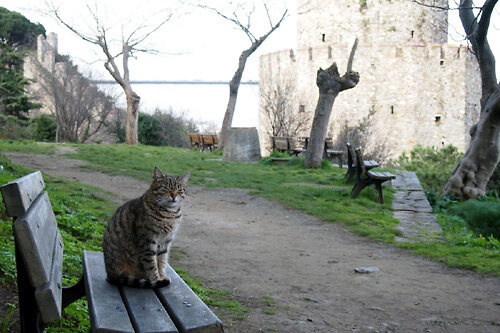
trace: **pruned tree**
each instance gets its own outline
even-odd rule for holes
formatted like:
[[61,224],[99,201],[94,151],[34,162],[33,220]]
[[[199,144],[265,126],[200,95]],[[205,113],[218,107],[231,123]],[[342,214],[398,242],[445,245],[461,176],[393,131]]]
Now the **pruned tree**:
[[469,147],[453,171],[444,191],[465,200],[485,194],[486,186],[500,159],[500,85],[497,80],[495,69],[495,59],[488,42],[487,37],[491,16],[498,0],[486,0],[476,16],[474,12],[474,3],[470,0],[461,0],[459,7],[459,16],[466,34],[479,65],[481,81],[481,109],[479,121],[470,129],[471,139]]
[[77,142],[84,142],[99,131],[105,123],[109,114],[114,109],[114,100],[99,90],[96,85],[91,83],[88,79],[78,72],[77,67],[69,61],[59,63],[55,71],[51,71],[35,60],[33,62],[38,72],[38,84],[40,88],[38,94],[41,100],[48,100],[47,107],[54,116],[57,124],[56,135],[56,142],[62,141]]
[[[105,57],[104,66],[113,78],[121,87],[125,93],[127,105],[126,122],[126,143],[133,145],[138,144],[138,121],[140,97],[132,88],[130,81],[129,58],[139,52],[156,52],[153,50],[145,49],[140,47],[149,37],[171,19],[172,14],[168,13],[156,24],[144,23],[134,26],[127,35],[123,35],[126,28],[132,26],[130,22],[122,23],[121,47],[113,47],[111,42],[115,39],[108,37],[110,29],[101,21],[97,13],[88,6],[89,13],[95,24],[95,30],[89,33],[85,33],[82,29],[72,25],[66,20],[62,16],[59,8],[52,3],[48,3],[50,13],[61,23],[80,38],[85,41],[98,46],[102,51]],[[121,70],[116,62],[121,57]]]
[[328,69],[324,70],[321,67],[317,72],[317,77],[316,81],[319,91],[319,97],[315,112],[311,129],[308,147],[305,158],[305,168],[317,168],[321,167],[324,145],[327,133],[329,120],[334,102],[339,93],[342,91],[353,88],[358,84],[360,78],[359,73],[353,71],[352,66],[358,42],[357,37],[351,49],[346,72],[343,76],[340,76],[336,62],[334,62]]
[[264,1],[262,5],[266,14],[269,25],[269,29],[262,35],[258,38],[255,34],[254,28],[251,23],[256,9],[254,4],[251,6],[246,6],[241,2],[234,2],[235,6],[227,13],[217,8],[202,4],[199,4],[198,6],[214,13],[225,20],[231,23],[243,32],[247,37],[251,43],[249,47],[241,52],[238,62],[238,66],[229,84],[229,97],[223,121],[219,138],[219,146],[224,146],[224,137],[231,126],[235,110],[238,93],[239,88],[244,70],[248,59],[259,47],[281,24],[287,16],[288,10],[284,10],[276,21],[271,17],[271,13],[268,6],[268,2]]
[[288,136],[295,137],[308,125],[310,118],[310,114],[302,110],[296,110],[297,91],[295,81],[288,77],[274,78],[265,82],[260,84],[260,101],[264,120],[268,126],[270,131],[269,136]]

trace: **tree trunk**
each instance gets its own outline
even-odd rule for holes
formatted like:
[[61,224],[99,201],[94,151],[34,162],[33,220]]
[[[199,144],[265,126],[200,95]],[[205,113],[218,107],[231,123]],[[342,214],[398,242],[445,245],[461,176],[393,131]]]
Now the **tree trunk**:
[[460,0],[459,15],[464,29],[470,42],[479,66],[481,78],[481,113],[479,122],[471,129],[471,140],[470,145],[465,154],[454,169],[450,178],[444,189],[444,193],[448,193],[465,200],[475,198],[479,195],[484,195],[487,184],[500,158],[500,85],[497,81],[495,72],[495,58],[487,40],[487,36],[491,15],[498,0],[486,0],[481,8],[480,21],[473,11],[474,5],[472,0]]
[[239,60],[238,67],[229,84],[229,98],[223,121],[219,139],[219,147],[223,147],[224,143],[224,138],[232,124],[240,84],[247,60],[250,55],[254,51],[245,50],[240,54]]
[[131,90],[127,90],[126,93],[127,106],[126,121],[126,143],[132,145],[138,144],[138,110],[140,98],[135,92]]
[[[309,139],[308,147],[306,152],[305,163],[305,168],[317,167],[321,167],[324,145],[331,113],[334,102],[339,92],[339,89],[328,89],[322,93],[322,89],[320,86],[320,94],[315,113]],[[318,76],[320,75],[318,71]]]
[[471,131],[472,136],[470,145],[466,153],[455,168],[450,179],[445,187],[444,192],[451,194],[465,200],[475,198],[479,195],[484,195],[487,184],[492,174],[500,159],[500,89],[497,89],[490,97],[485,104],[485,108],[481,115],[479,122]]
[[311,129],[310,136],[305,158],[305,168],[320,168],[322,160],[324,145],[326,137],[328,125],[333,105],[336,98],[339,93],[344,90],[350,89],[355,87],[359,81],[359,73],[352,71],[352,65],[358,41],[356,38],[349,57],[346,73],[340,78],[337,65],[335,62],[326,70],[320,68],[317,73],[317,78],[316,83],[319,89],[319,97]]

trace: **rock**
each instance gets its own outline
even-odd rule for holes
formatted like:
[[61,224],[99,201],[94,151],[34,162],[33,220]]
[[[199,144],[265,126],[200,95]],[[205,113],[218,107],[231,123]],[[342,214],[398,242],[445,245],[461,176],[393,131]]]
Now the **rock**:
[[376,267],[359,267],[354,269],[356,273],[364,274],[368,274],[373,273],[380,272],[380,269]]

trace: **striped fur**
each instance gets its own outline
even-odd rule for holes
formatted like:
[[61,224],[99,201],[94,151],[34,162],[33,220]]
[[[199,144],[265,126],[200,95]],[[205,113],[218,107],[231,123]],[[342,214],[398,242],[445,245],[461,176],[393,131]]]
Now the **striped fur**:
[[153,181],[150,187],[141,197],[128,201],[117,209],[109,222],[103,238],[103,251],[108,280],[112,283],[144,288],[149,287],[157,287],[166,285],[170,282],[170,278],[164,274],[164,269],[168,259],[170,245],[174,238],[182,218],[181,202],[184,198],[189,174],[178,177],[165,176],[156,166],[153,173]]

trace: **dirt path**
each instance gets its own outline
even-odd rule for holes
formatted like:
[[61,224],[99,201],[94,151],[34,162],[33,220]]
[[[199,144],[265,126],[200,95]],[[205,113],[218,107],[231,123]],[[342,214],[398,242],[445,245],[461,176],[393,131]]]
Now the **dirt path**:
[[[250,332],[269,331],[292,332],[500,332],[500,278],[485,277],[466,271],[448,268],[443,265],[414,256],[392,246],[358,237],[336,225],[324,223],[318,219],[280,204],[249,195],[246,191],[237,189],[214,189],[192,188],[185,204],[183,225],[173,246],[176,250],[171,261],[173,266],[187,270],[196,277],[206,282],[207,286],[230,291],[251,309],[241,321],[230,315],[221,316],[227,326],[226,332]],[[7,155],[15,163],[42,170],[53,175],[100,187],[116,194],[123,199],[138,196],[147,188],[148,183],[122,176],[113,177],[79,168],[84,162],[67,159],[60,155],[28,155],[13,153]],[[356,274],[353,269],[360,267],[379,267],[380,272],[369,274]]]

